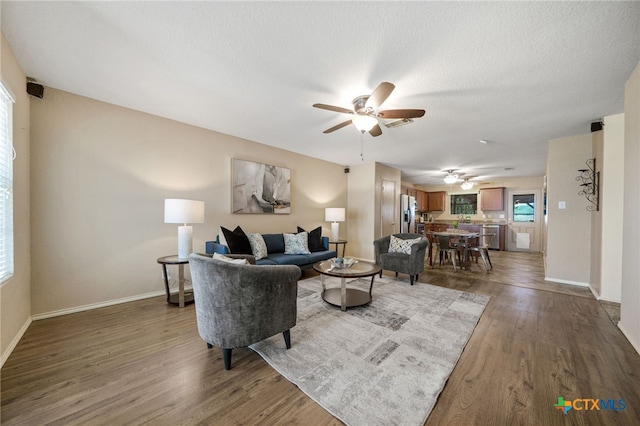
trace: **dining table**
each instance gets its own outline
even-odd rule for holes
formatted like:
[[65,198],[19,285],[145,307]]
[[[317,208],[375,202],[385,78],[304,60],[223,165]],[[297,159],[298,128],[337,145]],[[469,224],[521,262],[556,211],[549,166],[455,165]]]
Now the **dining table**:
[[[452,228],[444,231],[429,231],[424,233],[437,237],[438,236],[444,236],[457,239],[463,243],[457,247],[464,247],[462,254],[462,268],[468,270],[471,264],[470,260],[469,247],[470,240],[481,237],[479,232],[474,232]],[[429,254],[428,254],[431,264],[433,262],[432,255],[432,244],[430,242],[429,248]],[[431,242],[431,239],[428,240]]]

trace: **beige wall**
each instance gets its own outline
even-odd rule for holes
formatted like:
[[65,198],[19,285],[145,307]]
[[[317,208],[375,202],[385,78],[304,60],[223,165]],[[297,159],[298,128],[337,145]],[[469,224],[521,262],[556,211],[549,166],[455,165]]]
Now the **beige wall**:
[[602,165],[601,186],[600,190],[601,198],[600,202],[601,208],[602,223],[600,277],[600,288],[597,294],[599,298],[617,302],[621,301],[622,244],[623,232],[624,186],[624,138],[625,118],[623,113],[611,116],[604,117]]
[[351,166],[348,176],[348,205],[347,214],[348,230],[346,251],[348,256],[364,260],[373,260],[373,247],[369,248],[373,240],[372,236],[375,218],[375,196],[372,189],[375,178],[375,163],[370,162]]
[[640,159],[640,62],[625,84],[625,109],[624,180],[630,184],[624,186],[624,201],[623,224],[624,233],[622,247],[623,259],[622,263],[621,316],[619,327],[638,352],[640,352],[640,247],[638,240],[640,233],[640,222],[637,215],[640,210]]
[[[177,225],[163,223],[163,203],[165,198],[187,198],[205,201],[205,224],[193,224],[194,251],[204,251],[205,241],[215,238],[219,226],[234,227],[239,224],[247,232],[294,232],[297,225],[310,229],[322,225],[324,235],[330,235],[330,225],[324,221],[324,207],[347,205],[347,179],[342,166],[207,130],[47,88],[44,99],[32,102],[32,231],[34,238],[32,249],[32,314],[37,317],[152,295],[163,291],[161,269],[155,258],[177,252]],[[239,158],[291,168],[292,182],[292,213],[288,215],[231,215],[231,158]]]
[[30,180],[29,176],[30,164],[30,114],[29,97],[26,93],[26,78],[3,34],[1,38],[0,77],[2,82],[11,93],[15,101],[13,108],[13,139],[17,157],[13,163],[14,187],[13,197],[14,209],[14,275],[0,286],[0,352],[2,365],[30,323],[31,319],[30,314],[30,226],[29,222],[30,212]]
[[[588,202],[584,197],[577,195],[580,189],[579,184],[575,179],[578,174],[577,170],[585,168],[587,159],[592,158],[592,138],[590,133],[566,138],[551,140],[548,145],[547,180],[547,232],[546,236],[547,246],[545,255],[546,263],[546,279],[551,281],[588,286],[590,281],[590,270],[589,261],[591,254],[591,212],[586,210]],[[559,201],[565,201],[566,209],[559,209]]]

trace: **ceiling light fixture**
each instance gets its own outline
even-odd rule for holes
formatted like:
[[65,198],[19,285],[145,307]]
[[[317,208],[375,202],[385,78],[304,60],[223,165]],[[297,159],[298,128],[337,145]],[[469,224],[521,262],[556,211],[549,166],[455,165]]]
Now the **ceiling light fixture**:
[[461,184],[461,188],[464,190],[471,190],[474,185],[474,183],[470,181],[468,180],[470,179],[464,179],[463,183]]
[[458,179],[458,175],[454,173],[453,174],[454,170],[447,170],[447,174],[444,178],[445,183],[450,184],[456,183]]
[[368,115],[364,115],[358,114],[353,117],[352,122],[359,131],[364,132],[371,130],[374,126],[378,124],[377,119]]

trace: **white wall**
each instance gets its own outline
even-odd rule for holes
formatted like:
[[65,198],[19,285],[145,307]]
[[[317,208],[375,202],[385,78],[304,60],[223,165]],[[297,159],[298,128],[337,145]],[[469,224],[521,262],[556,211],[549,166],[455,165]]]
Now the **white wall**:
[[604,126],[603,130],[604,136],[603,147],[601,185],[600,191],[601,197],[602,228],[601,245],[600,289],[597,295],[601,299],[618,302],[621,300],[622,262],[623,255],[621,242],[623,233],[624,185],[625,187],[624,168],[624,139],[625,117],[624,113],[611,116],[604,117]]
[[[347,205],[347,179],[342,166],[177,122],[47,88],[44,99],[33,102],[31,107],[32,139],[32,257],[32,315],[63,313],[86,307],[163,293],[162,270],[156,262],[157,257],[177,253],[177,225],[163,223],[163,203],[165,198],[187,198],[205,201],[205,224],[193,224],[194,250],[204,251],[205,240],[214,239],[220,225],[228,227],[242,226],[246,232],[294,232],[298,225],[306,229],[323,226],[323,235],[330,235],[330,224],[324,221],[324,207]],[[292,206],[290,215],[231,214],[231,158],[238,158],[291,168]]]
[[621,316],[619,327],[638,352],[640,352],[640,248],[638,241],[640,234],[640,222],[637,215],[640,210],[640,149],[640,62],[625,84],[625,108],[624,181],[630,183],[624,186],[624,201],[623,224],[624,233],[622,247],[623,259],[622,263]]
[[[566,138],[551,140],[548,145],[547,180],[547,247],[545,255],[546,263],[546,279],[550,281],[588,286],[590,281],[591,229],[591,212],[586,210],[588,202],[584,197],[577,195],[580,189],[579,184],[575,179],[578,174],[577,170],[585,168],[587,159],[592,158],[592,138],[590,133]],[[559,209],[559,201],[565,201],[566,209]]]
[[26,77],[5,39],[2,34],[0,52],[0,77],[4,85],[11,93],[15,101],[13,108],[13,138],[16,157],[13,163],[14,173],[14,190],[13,194],[14,214],[14,275],[0,286],[0,366],[3,364],[31,322],[30,310],[31,298],[30,294],[31,268],[30,243],[30,177],[30,101],[26,91]]

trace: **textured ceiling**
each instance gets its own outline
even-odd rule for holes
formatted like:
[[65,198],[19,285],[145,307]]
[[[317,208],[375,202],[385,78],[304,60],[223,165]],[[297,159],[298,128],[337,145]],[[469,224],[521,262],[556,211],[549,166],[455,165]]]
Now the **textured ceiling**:
[[[499,177],[540,176],[545,172],[547,140],[590,132],[589,124],[605,116],[624,112],[624,83],[640,59],[640,2],[88,2],[1,2],[1,28],[26,74],[48,86],[345,165],[374,160],[403,170],[403,180],[419,184],[441,183],[443,169],[455,169],[482,182]],[[327,135],[321,132],[349,118],[345,115],[313,108],[315,102],[350,108],[353,97],[369,94],[383,80],[397,85],[383,108],[423,108],[427,115],[404,127],[383,128],[383,136],[360,135],[352,125]]]

